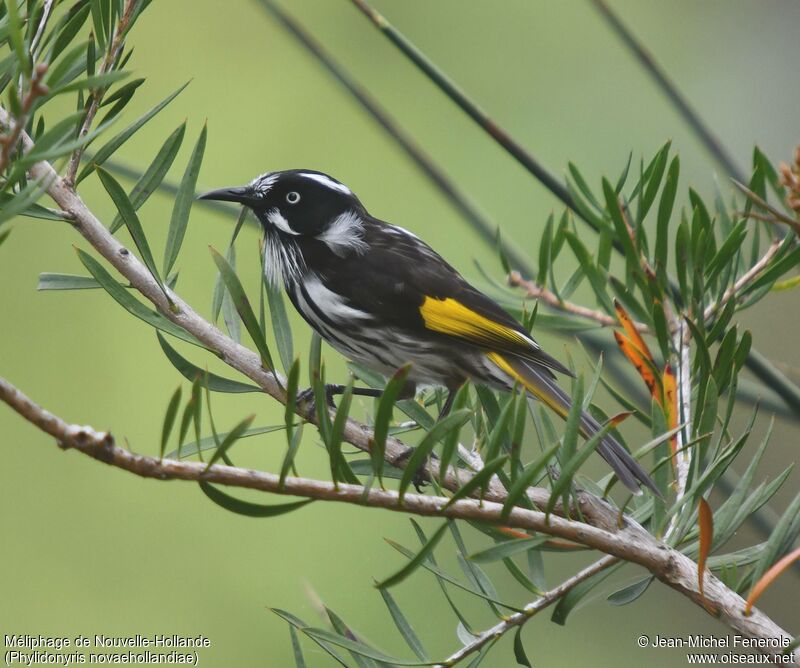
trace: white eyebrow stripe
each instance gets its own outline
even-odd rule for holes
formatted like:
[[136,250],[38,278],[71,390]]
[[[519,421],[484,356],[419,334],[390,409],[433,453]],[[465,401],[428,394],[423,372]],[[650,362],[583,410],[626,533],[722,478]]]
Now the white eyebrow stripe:
[[311,179],[320,183],[331,189],[350,195],[352,194],[351,190],[343,184],[336,181],[325,175],[313,173],[301,173],[298,175]]

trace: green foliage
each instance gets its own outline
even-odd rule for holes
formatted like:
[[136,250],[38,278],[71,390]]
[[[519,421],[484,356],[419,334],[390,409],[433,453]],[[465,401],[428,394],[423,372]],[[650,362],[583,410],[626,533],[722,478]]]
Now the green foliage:
[[[752,358],[752,335],[741,327],[738,315],[775,291],[796,286],[800,252],[795,235],[778,238],[774,222],[795,214],[774,209],[770,196],[784,202],[787,193],[769,159],[756,148],[751,179],[729,206],[721,193],[711,203],[680,182],[680,160],[667,141],[646,164],[629,158],[616,178],[602,178],[594,188],[572,162],[564,186],[486,116],[429,59],[386,21],[375,23],[437,85],[568,207],[545,220],[533,259],[493,237],[502,271],[525,265],[538,287],[554,295],[554,312],[518,307],[522,297],[493,272],[478,268],[500,301],[519,314],[525,326],[582,334],[618,316],[617,302],[636,320],[656,355],[641,349],[641,375],[653,378],[646,400],[632,399],[640,380],[630,373],[621,389],[598,363],[587,385],[579,374],[570,392],[573,404],[562,429],[518,392],[502,394],[466,383],[458,390],[449,416],[434,418],[442,394],[400,399],[409,370],[406,365],[388,379],[353,364],[358,380],[384,391],[374,410],[362,415],[353,399],[356,377],[349,378],[334,414],[329,408],[321,341],[315,334],[308,361],[311,393],[299,393],[301,370],[283,295],[260,279],[258,316],[236,271],[235,239],[246,215],[240,214],[225,255],[210,249],[218,273],[212,304],[213,320],[222,312],[229,334],[238,342],[243,324],[268,372],[277,373],[266,337],[272,332],[285,378],[286,404],[282,424],[251,428],[252,415],[219,434],[211,411],[210,393],[262,392],[258,386],[210,373],[180,354],[161,333],[204,347],[170,318],[146,306],[100,262],[79,248],[78,257],[90,276],[47,273],[40,276],[39,290],[102,289],[131,314],[155,329],[163,354],[192,388],[181,413],[182,387],[171,395],[160,429],[159,456],[183,458],[212,453],[205,469],[230,460],[231,449],[242,439],[255,436],[287,441],[279,478],[281,488],[297,470],[305,423],[312,416],[328,456],[331,483],[371,487],[375,477],[383,488],[394,475],[401,506],[427,463],[435,493],[450,495],[440,511],[463,499],[501,498],[503,522],[515,508],[531,508],[530,486],[545,487],[550,499],[542,510],[550,515],[559,501],[568,509],[577,489],[609,490],[614,478],[594,482],[581,476],[584,463],[617,423],[602,416],[600,432],[581,443],[581,410],[601,414],[591,403],[600,385],[653,433],[653,440],[635,453],[667,498],[632,501],[633,518],[692,558],[699,553],[696,502],[717,490],[749,445],[757,414],[740,432],[732,419],[742,370]],[[37,161],[63,162],[77,185],[94,172],[117,210],[109,231],[125,226],[145,266],[168,299],[188,225],[208,134],[203,126],[177,186],[160,273],[139,210],[156,190],[161,189],[186,136],[183,122],[164,141],[128,193],[106,169],[116,152],[179,95],[186,83],[108,139],[110,125],[123,117],[133,97],[147,89],[145,79],[130,80],[125,67],[131,51],[115,37],[128,31],[148,3],[140,2],[127,25],[122,24],[124,4],[115,0],[87,0],[65,9],[43,34],[38,60],[33,59],[31,17],[41,10],[41,1],[6,2],[0,16],[0,37],[10,53],[0,61],[0,89],[5,90],[3,107],[35,140],[29,152],[11,151],[3,167],[0,194],[0,242],[7,251],[8,222],[19,215],[63,222],[70,217],[39,204],[46,186],[25,173]],[[338,614],[326,608],[330,629],[312,628],[287,611],[274,610],[288,624],[296,666],[306,666],[301,640],[312,642],[343,666],[343,649],[358,666],[432,664],[413,623],[388,590],[421,571],[434,575],[462,638],[471,643],[477,637],[449,591],[454,587],[481,601],[498,619],[523,608],[501,601],[492,579],[501,564],[527,594],[542,595],[546,551],[574,549],[553,543],[547,535],[505,534],[500,526],[476,523],[465,539],[461,524],[447,519],[428,537],[417,522],[412,523],[422,546],[415,552],[388,540],[408,561],[396,572],[377,584],[391,620],[416,659],[391,657],[357,636]],[[769,432],[713,516],[714,538],[707,566],[737,589],[753,585],[800,537],[800,495],[794,498],[764,542],[723,553],[736,531],[779,491],[791,473],[791,466],[772,479],[756,483],[756,472],[769,442]],[[264,505],[238,499],[203,481],[199,485],[205,496],[225,510],[250,517],[271,517],[298,510],[311,500]],[[591,576],[558,598],[551,620],[563,625],[573,609],[624,564],[618,563]],[[349,419],[373,420],[369,461],[355,460],[344,444]],[[399,470],[386,463],[387,440],[400,431],[421,435]],[[643,595],[654,579],[647,575],[607,595],[612,605],[629,605]],[[583,284],[591,289],[594,320],[566,307]],[[436,561],[435,552],[444,548],[453,556],[461,574],[453,575]],[[517,665],[532,665],[517,631],[512,647]],[[575,218],[587,221],[597,237],[577,233]],[[475,653],[474,666],[491,650],[494,640]],[[678,478],[677,460],[687,456],[685,478]],[[210,436],[203,435],[203,390]],[[414,422],[398,425],[395,407]],[[57,97],[67,111],[49,112]],[[780,387],[790,396],[797,390],[788,382]],[[679,375],[689,373],[688,396]],[[475,443],[475,452],[459,446],[462,441]],[[678,499],[670,493],[678,483],[683,491]],[[165,455],[177,432],[177,448]],[[37,89],[40,74],[48,90]],[[191,428],[195,441],[185,442]]]

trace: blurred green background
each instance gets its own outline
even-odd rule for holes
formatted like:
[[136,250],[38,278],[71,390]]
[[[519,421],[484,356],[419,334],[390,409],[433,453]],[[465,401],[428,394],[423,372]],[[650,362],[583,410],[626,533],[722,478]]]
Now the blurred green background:
[[[206,634],[213,646],[199,654],[204,666],[283,666],[292,663],[287,626],[267,608],[282,607],[320,626],[318,598],[387,652],[408,654],[372,584],[404,563],[381,537],[415,545],[408,519],[400,515],[322,503],[271,521],[233,516],[210,504],[193,484],[146,481],[56,448],[51,441],[5,408],[0,408],[0,520],[3,530],[0,632],[58,635]],[[198,188],[242,184],[263,171],[300,167],[325,170],[351,186],[373,214],[416,231],[470,278],[477,279],[474,258],[501,276],[496,258],[378,127],[254,1],[167,0],[153,3],[134,30],[132,69],[148,79],[126,113],[132,120],[189,78],[192,85],[115,156],[131,166],[146,167],[167,134],[188,118],[187,138],[170,176],[177,181],[203,123],[208,121],[209,137]],[[656,88],[587,2],[376,0],[375,5],[546,165],[561,175],[571,160],[597,185],[601,175],[617,176],[630,153],[647,158],[669,137],[681,156],[683,200],[689,182],[706,196],[728,184]],[[37,275],[43,271],[84,273],[71,247],[88,245],[65,224],[19,219],[0,254],[0,374],[68,421],[110,429],[137,451],[156,454],[165,404],[181,379],[164,357],[152,331],[99,291],[36,293]],[[800,89],[796,82],[800,5],[793,1],[613,2],[745,168],[755,143],[776,161],[788,159],[800,137]],[[283,3],[395,116],[525,252],[535,254],[544,220],[559,203],[458,111],[344,0],[299,0]],[[683,665],[685,652],[636,648],[638,635],[723,634],[727,629],[662,585],[656,584],[634,605],[616,609],[596,593],[561,627],[550,623],[547,612],[526,626],[523,636],[534,665]],[[207,247],[225,248],[233,220],[195,206],[181,256],[179,292],[202,313],[209,314],[214,271]],[[758,346],[797,379],[800,355],[791,335],[800,324],[795,291],[776,294],[744,318]],[[433,656],[456,649],[455,623],[431,578],[421,572],[394,592]],[[222,431],[253,411],[258,425],[280,422],[277,404],[255,395],[216,396],[214,417]],[[798,576],[792,571],[762,599],[764,610],[797,633]],[[242,442],[236,461],[276,471],[286,444],[279,434]],[[797,423],[779,422],[762,476],[775,473],[797,457]],[[162,249],[172,200],[157,194],[140,212],[152,247]],[[240,273],[250,290],[258,284],[257,235],[251,227],[238,243]],[[302,475],[326,476],[327,459],[308,432],[298,461]],[[81,185],[81,195],[106,222],[115,212],[94,176]],[[585,558],[547,557],[549,582],[570,574]],[[522,604],[527,597],[503,570],[491,571],[503,597]],[[456,595],[477,629],[495,623],[485,607]],[[573,341],[544,334],[540,338],[562,358],[565,344],[578,359],[583,355]],[[485,665],[513,666],[510,638]],[[330,378],[344,378],[344,365],[337,354],[325,349]],[[308,330],[294,315],[297,351],[307,351]],[[773,506],[781,511],[799,478],[795,472]],[[309,644],[304,644],[310,666],[332,663]],[[197,363],[223,369],[197,351],[178,346]],[[642,573],[630,566],[616,580],[630,583]],[[743,532],[742,544],[759,540],[755,533]],[[487,542],[467,529],[472,546]],[[588,289],[575,297],[593,303]]]

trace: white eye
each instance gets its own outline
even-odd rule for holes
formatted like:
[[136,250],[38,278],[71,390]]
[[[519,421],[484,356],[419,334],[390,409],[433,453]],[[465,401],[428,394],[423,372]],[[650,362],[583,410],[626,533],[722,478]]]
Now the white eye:
[[286,194],[286,201],[290,204],[295,204],[299,202],[301,198],[299,193],[295,191],[292,191]]

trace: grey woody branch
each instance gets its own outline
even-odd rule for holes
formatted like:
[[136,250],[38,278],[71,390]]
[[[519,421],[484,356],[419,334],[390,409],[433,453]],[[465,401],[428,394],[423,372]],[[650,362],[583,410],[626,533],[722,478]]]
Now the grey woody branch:
[[[465,498],[446,507],[449,498],[407,493],[401,505],[397,492],[375,489],[366,492],[362,486],[288,477],[281,487],[278,475],[233,467],[214,465],[209,471],[203,463],[159,459],[135,454],[116,446],[111,435],[68,424],[39,407],[8,383],[0,379],[0,397],[22,416],[58,440],[62,447],[74,448],[95,459],[144,477],[208,482],[323,500],[357,504],[420,515],[474,520],[537,531],[584,545],[625,561],[643,566],[660,580],[699,605],[705,605],[698,591],[697,565],[688,557],[657,540],[632,519],[622,515],[605,501],[587,493],[576,494],[578,507],[569,509],[572,517],[583,517],[584,523],[562,517],[564,510],[559,505],[549,517],[541,511],[515,507],[506,518],[502,517],[503,502],[508,498],[505,489],[495,480],[481,501]],[[77,193],[45,160],[29,168],[29,179],[40,182],[77,231],[164,316],[196,337],[201,343],[280,402],[285,403],[284,378],[262,367],[259,355],[230,339],[172,291],[165,293],[141,261],[109,233]],[[709,572],[704,579],[705,600],[713,605],[724,624],[748,636],[762,638],[791,638],[788,634],[758,609],[744,616],[744,600]],[[373,432],[365,425],[348,419],[343,432],[344,439],[365,452],[371,448]],[[402,467],[409,447],[393,436],[386,443],[386,460]],[[534,507],[541,508],[549,501],[549,489],[529,488],[528,495]],[[452,469],[440,484],[451,491],[459,488],[465,480]],[[31,138],[22,132],[20,136],[24,152],[33,148]],[[0,123],[7,126],[12,122],[7,111],[0,106]],[[299,415],[310,422],[317,423],[314,413],[301,409]],[[427,474],[435,476],[434,467],[429,464]]]
[[600,572],[619,562],[618,558],[607,554],[552,589],[546,592],[539,598],[525,606],[523,610],[507,617],[494,626],[477,635],[475,639],[458,650],[435,668],[442,668],[455,665],[470,655],[481,650],[488,644],[494,641],[510,631],[523,625],[537,614],[557,601],[571,591],[574,587]]
[[[792,640],[790,635],[756,608],[747,617],[744,613],[745,601],[711,573],[706,574],[704,580],[705,601],[698,591],[697,566],[691,559],[657,540],[636,523],[627,520],[623,527],[612,531],[557,516],[547,516],[541,511],[514,507],[506,518],[502,516],[503,505],[497,502],[465,499],[450,503],[447,497],[406,494],[401,503],[398,492],[353,485],[288,476],[281,485],[279,476],[271,473],[222,465],[208,466],[200,462],[168,460],[137,454],[116,445],[112,435],[86,426],[72,425],[42,408],[4,379],[0,377],[0,399],[27,420],[55,438],[62,448],[77,450],[99,461],[146,478],[173,480],[200,481],[326,501],[335,501],[423,516],[470,520],[545,533],[596,549],[612,557],[642,566],[663,582],[699,605],[709,605],[726,625],[750,637]],[[531,603],[530,615],[559,595],[557,587],[545,601]],[[517,626],[525,620],[515,619]],[[762,648],[767,655],[773,650]],[[570,587],[569,580],[563,586]]]
[[[125,8],[115,28],[113,37],[98,72],[99,76],[110,71],[118,59],[124,46],[124,39],[134,13],[138,0],[128,0]],[[89,132],[106,91],[107,87],[101,86],[93,90],[87,107],[83,123],[78,135],[79,139],[85,137]],[[84,148],[80,146],[74,150],[68,165],[65,179],[69,184],[73,184],[79,167]]]

